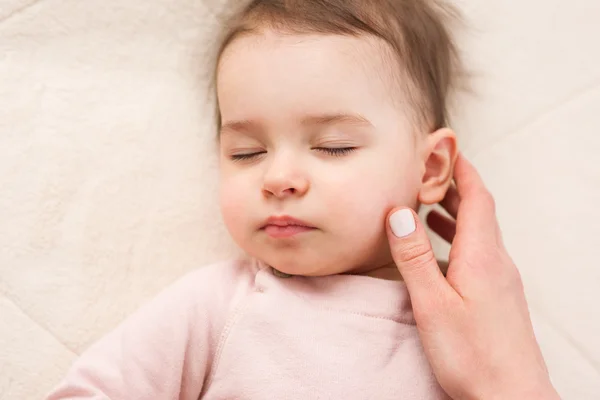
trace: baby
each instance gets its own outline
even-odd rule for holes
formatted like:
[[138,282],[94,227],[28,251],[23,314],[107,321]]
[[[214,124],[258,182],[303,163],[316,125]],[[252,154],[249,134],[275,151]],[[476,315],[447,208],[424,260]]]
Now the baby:
[[447,23],[453,12],[430,0],[253,0],[230,19],[218,56],[215,76],[218,104],[221,198],[223,218],[235,242],[250,256],[246,259],[202,268],[182,278],[83,354],[48,399],[370,399],[447,399],[434,377],[418,338],[408,293],[391,256],[386,235],[386,216],[395,206],[417,207],[441,201],[450,185],[457,148],[455,133],[446,127],[448,95],[461,68]]

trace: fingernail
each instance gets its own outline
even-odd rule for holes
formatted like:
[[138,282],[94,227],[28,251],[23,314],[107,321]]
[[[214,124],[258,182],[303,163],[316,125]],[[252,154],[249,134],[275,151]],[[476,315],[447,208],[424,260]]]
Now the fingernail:
[[416,223],[412,212],[408,209],[403,209],[395,212],[391,215],[390,220],[390,226],[393,232],[396,237],[401,238],[405,237],[413,233],[416,229]]

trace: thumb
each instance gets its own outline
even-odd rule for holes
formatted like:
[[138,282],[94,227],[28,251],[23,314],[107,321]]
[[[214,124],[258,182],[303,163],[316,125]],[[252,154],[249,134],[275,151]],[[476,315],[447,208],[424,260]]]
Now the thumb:
[[417,214],[410,208],[393,209],[388,218],[388,238],[392,256],[405,282],[414,305],[426,303],[431,303],[433,299],[442,299],[443,292],[447,292],[450,288],[441,271],[437,262],[424,227],[421,223]]

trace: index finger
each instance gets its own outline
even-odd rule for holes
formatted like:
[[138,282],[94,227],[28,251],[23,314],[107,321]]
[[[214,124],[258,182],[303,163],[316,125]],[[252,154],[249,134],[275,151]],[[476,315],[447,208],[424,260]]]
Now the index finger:
[[449,213],[452,218],[456,219],[460,203],[460,197],[458,193],[457,188],[452,184],[448,189],[448,190],[445,196],[439,204]]
[[461,236],[465,234],[469,236],[473,235],[480,240],[488,241],[493,244],[497,244],[497,234],[499,229],[496,214],[495,202],[491,194],[485,186],[479,174],[473,165],[460,153],[455,166],[454,177],[460,199],[457,218],[457,237]]

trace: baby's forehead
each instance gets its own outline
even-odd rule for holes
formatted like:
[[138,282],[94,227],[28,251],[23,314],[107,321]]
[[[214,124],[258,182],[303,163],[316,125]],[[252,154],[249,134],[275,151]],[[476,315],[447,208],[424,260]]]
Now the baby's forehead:
[[[220,67],[217,87],[221,117],[221,127],[252,121],[252,131],[268,130],[273,131],[306,131],[306,124],[301,123],[308,116],[345,116],[350,115],[364,117],[372,127],[382,127],[385,121],[396,121],[394,129],[405,130],[413,128],[412,118],[406,108],[399,106],[400,102],[391,73],[390,60],[383,45],[372,38],[337,35],[284,35],[267,32],[262,35],[248,35],[233,42]],[[342,121],[348,125],[349,118],[332,118],[339,125]],[[330,126],[320,123],[319,127]]]
[[286,49],[291,52],[299,49],[306,52],[306,58],[313,56],[329,56],[346,57],[349,62],[355,63],[366,68],[371,67],[367,72],[379,75],[383,72],[392,73],[397,72],[401,67],[398,57],[389,44],[380,38],[372,35],[364,34],[349,35],[341,34],[294,33],[268,28],[262,29],[240,35],[223,51],[219,64],[222,65],[233,54],[243,57],[279,52],[282,57],[286,55]]
[[[313,82],[318,85],[322,92],[333,87],[343,91],[353,86],[362,85],[362,89],[372,94],[377,90],[389,100],[401,105],[407,105],[403,90],[408,80],[403,77],[401,64],[389,45],[381,39],[367,34],[355,35],[305,33],[284,32],[266,28],[239,37],[226,48],[219,63],[217,83],[221,86],[230,82],[259,77],[263,78],[267,73],[274,82],[283,75],[287,78],[277,82],[286,84],[283,87],[297,87],[292,83],[295,79],[303,84],[298,89],[310,90]],[[262,70],[264,74],[255,73]]]
[[[280,41],[268,43],[278,49],[296,39],[296,45],[306,45],[309,50],[316,44],[306,44],[312,40],[334,37],[347,40],[336,43],[337,56],[346,55],[345,63],[361,68],[360,73],[375,82],[380,81],[387,89],[389,97],[403,109],[411,112],[419,129],[431,132],[448,124],[448,103],[456,88],[468,88],[464,66],[452,30],[460,26],[460,13],[444,0],[428,1],[341,1],[317,0],[311,1],[255,0],[233,12],[225,25],[223,39],[219,44],[217,63],[224,50],[232,54],[236,48],[230,44],[244,38],[267,40],[276,36]],[[306,58],[319,56],[308,51]],[[296,59],[295,63],[304,64],[304,59]]]

